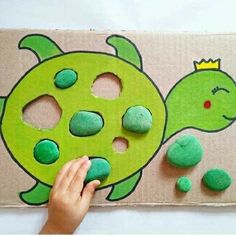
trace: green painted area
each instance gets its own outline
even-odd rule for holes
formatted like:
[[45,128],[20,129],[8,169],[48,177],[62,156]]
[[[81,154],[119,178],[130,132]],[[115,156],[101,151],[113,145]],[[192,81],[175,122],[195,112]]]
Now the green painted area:
[[151,129],[152,125],[152,116],[148,109],[142,106],[132,106],[134,107],[130,107],[125,113],[123,117],[123,127],[127,130],[136,133],[145,133],[149,131]]
[[135,45],[130,41],[124,37],[116,35],[117,36],[113,36],[113,35],[109,37],[108,36],[107,43],[112,46],[116,49],[116,54],[118,57],[123,59],[133,64],[139,68],[141,69],[142,67],[142,60],[140,55]]
[[55,162],[59,157],[59,149],[57,145],[54,141],[50,140],[41,140],[35,145],[34,150],[33,149],[35,159],[40,163],[45,164],[51,164]]
[[103,120],[101,116],[97,113],[88,111],[79,111],[81,112],[76,112],[73,116],[70,121],[69,127],[72,134],[76,136],[84,137],[87,136],[94,135],[100,131],[103,127]]
[[0,118],[1,118],[3,111],[4,105],[6,98],[2,97],[0,97]]
[[192,186],[192,181],[188,178],[189,177],[184,176],[180,177],[177,181],[176,185],[178,190],[182,192],[187,192],[191,190]]
[[114,186],[109,195],[107,198],[107,200],[114,201],[118,200],[127,196],[134,190],[138,183],[141,177],[141,171],[137,173],[124,181],[118,184],[114,185]]
[[221,169],[210,169],[204,174],[203,178],[203,182],[205,186],[214,191],[222,191],[226,189],[231,185],[232,181],[232,180],[229,174],[225,170]]
[[55,80],[54,82],[56,87],[60,88],[61,89],[65,89],[70,87],[74,85],[77,80],[77,74],[74,70],[68,69],[63,69],[62,71],[58,72],[55,76]]
[[20,195],[21,199],[26,203],[32,205],[39,205],[48,201],[51,189],[51,188],[39,182],[30,190],[25,192],[21,192]]
[[[166,140],[172,135],[185,128],[190,127],[207,132],[220,131],[233,123],[236,118],[236,83],[230,78],[228,74],[218,70],[203,70],[201,71],[197,71],[186,76],[175,85],[167,97],[166,101],[168,116],[167,129],[166,127],[165,140]],[[211,106],[208,110],[203,106],[206,101],[211,101]],[[215,93],[213,91],[217,87],[222,88]]]
[[50,39],[49,38],[42,35],[28,35],[21,40],[19,44],[19,48],[24,49],[28,49],[33,51],[37,56],[40,61],[50,58],[54,56],[59,55],[63,53],[61,49]]
[[204,151],[201,144],[200,143],[196,137],[192,135],[183,135],[175,140],[175,142],[170,145],[167,151],[167,159],[169,163],[177,167],[184,168],[186,168],[191,167],[196,165],[201,161]]
[[85,179],[85,183],[87,183],[93,180],[100,180],[101,182],[105,180],[109,175],[111,171],[111,167],[109,163],[104,159],[100,158],[94,158],[92,159],[91,160],[91,166],[89,170]]

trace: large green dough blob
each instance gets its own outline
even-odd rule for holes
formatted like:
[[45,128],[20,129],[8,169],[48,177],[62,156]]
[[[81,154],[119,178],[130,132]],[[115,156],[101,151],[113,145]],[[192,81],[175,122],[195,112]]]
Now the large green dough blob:
[[91,166],[87,173],[87,175],[85,179],[85,183],[87,183],[94,180],[98,180],[102,181],[106,179],[109,176],[111,169],[109,162],[102,158],[92,158],[91,160],[90,158],[91,164]]
[[184,176],[180,177],[177,181],[176,185],[178,190],[182,192],[187,192],[191,190],[192,186],[192,181],[188,178],[189,177]]
[[142,106],[132,106],[134,107],[130,107],[126,112],[123,117],[123,127],[127,130],[137,133],[145,133],[149,131],[152,125],[152,115],[148,109]]
[[34,156],[37,161],[43,164],[51,164],[55,162],[59,157],[59,149],[57,145],[54,141],[45,139],[46,140],[42,140],[35,145],[34,150]]
[[70,69],[63,69],[63,70],[59,72],[55,75],[55,79],[54,82],[56,86],[57,87],[63,89],[69,88],[70,87],[75,84],[75,83],[77,80],[77,74],[74,70]]
[[169,163],[177,167],[186,168],[194,166],[200,162],[202,158],[204,152],[202,147],[200,143],[196,137],[192,135],[185,135],[175,140],[177,141],[170,145],[167,151],[167,159]]
[[221,169],[211,169],[207,171],[203,177],[203,182],[205,186],[214,191],[221,191],[227,189],[231,184],[232,180],[230,176],[225,170]]
[[102,117],[98,114],[94,112],[86,111],[81,111],[75,113],[70,121],[70,131],[73,135],[78,136],[84,137],[85,136],[95,135],[97,133],[102,129],[103,125],[103,121]]

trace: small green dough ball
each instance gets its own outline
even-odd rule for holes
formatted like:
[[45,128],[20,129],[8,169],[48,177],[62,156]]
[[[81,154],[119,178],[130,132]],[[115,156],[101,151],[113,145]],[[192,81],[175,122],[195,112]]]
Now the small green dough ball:
[[43,164],[51,164],[55,162],[59,157],[59,150],[58,146],[55,142],[51,140],[46,139],[40,141],[35,145],[34,150],[33,149],[35,159],[39,162]]
[[55,75],[55,79],[54,82],[55,86],[61,89],[65,89],[70,87],[75,84],[75,83],[77,80],[77,74],[74,70],[70,69],[63,69]]
[[70,129],[70,131],[73,135],[82,137],[87,136],[94,135],[100,131],[103,127],[103,121],[102,117],[98,114],[94,112],[86,111],[81,111],[75,113],[70,121],[69,127]]
[[184,176],[180,177],[177,181],[176,185],[178,190],[182,192],[187,192],[191,190],[192,186],[192,181],[188,178],[189,177]]
[[186,168],[194,166],[200,162],[202,158],[204,152],[202,147],[200,143],[196,137],[192,135],[185,135],[175,140],[177,141],[170,145],[167,151],[167,159],[169,163],[177,167],[184,168]]
[[152,115],[148,109],[142,106],[132,106],[134,107],[130,107],[126,112],[123,117],[123,126],[126,130],[131,131],[137,133],[144,133],[148,132],[151,128],[152,124]]
[[231,185],[232,181],[232,180],[230,176],[225,170],[221,169],[210,169],[204,174],[203,178],[203,182],[205,186],[214,191],[221,191],[226,189]]
[[93,180],[98,180],[102,181],[106,179],[109,175],[111,171],[111,168],[109,162],[102,158],[101,158],[97,157],[99,158],[94,158],[90,159],[91,163],[90,169],[88,170],[87,175],[85,179],[85,183],[87,183]]

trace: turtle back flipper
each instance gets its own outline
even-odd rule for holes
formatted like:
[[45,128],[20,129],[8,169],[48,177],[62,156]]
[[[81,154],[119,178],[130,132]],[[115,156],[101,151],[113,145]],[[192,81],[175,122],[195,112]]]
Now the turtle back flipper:
[[28,49],[32,51],[37,57],[39,61],[40,62],[52,57],[55,56],[62,54],[63,52],[55,42],[48,37],[43,35],[37,34],[31,34],[33,35],[28,35],[21,39],[21,40],[19,43],[19,48],[22,49]]
[[4,106],[6,98],[4,97],[0,97],[0,121],[3,114]]
[[116,56],[125,60],[136,66],[138,69],[142,70],[142,59],[140,54],[137,48],[134,43],[133,43],[128,39],[123,36],[117,35],[112,35],[107,38],[106,42],[114,48],[116,52]]
[[106,199],[110,201],[117,201],[122,199],[126,197],[132,193],[134,191],[140,180],[142,175],[142,171],[139,171],[134,175],[127,179],[113,186],[111,191],[107,197]]
[[32,188],[26,191],[22,192],[19,194],[22,201],[23,201],[27,204],[32,205],[41,205],[47,203],[49,199],[49,196],[51,189],[52,188],[42,183],[38,182],[32,187]]

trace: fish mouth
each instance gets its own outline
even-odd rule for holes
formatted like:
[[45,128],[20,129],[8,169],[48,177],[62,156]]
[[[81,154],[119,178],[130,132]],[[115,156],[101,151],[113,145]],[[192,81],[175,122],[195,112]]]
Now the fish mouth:
[[223,115],[223,118],[229,121],[231,121],[231,122],[236,120],[236,117],[229,117],[225,115]]

